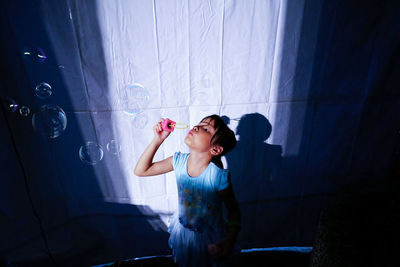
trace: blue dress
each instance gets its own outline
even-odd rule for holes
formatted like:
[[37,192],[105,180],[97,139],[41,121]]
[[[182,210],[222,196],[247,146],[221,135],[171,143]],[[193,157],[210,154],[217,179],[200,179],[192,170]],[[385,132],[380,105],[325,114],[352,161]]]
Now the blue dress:
[[169,245],[172,249],[175,260],[180,266],[198,266],[215,265],[207,250],[208,245],[217,243],[227,236],[224,226],[223,211],[223,204],[216,193],[229,187],[228,171],[217,167],[214,163],[210,162],[207,168],[198,177],[190,177],[187,171],[187,161],[189,154],[176,152],[173,157],[173,166],[176,177],[178,189],[178,211],[172,216],[168,230],[170,234]]

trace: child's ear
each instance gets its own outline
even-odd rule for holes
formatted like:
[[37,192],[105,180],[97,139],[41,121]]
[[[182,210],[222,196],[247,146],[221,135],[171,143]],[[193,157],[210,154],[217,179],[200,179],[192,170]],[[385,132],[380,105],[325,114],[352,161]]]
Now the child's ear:
[[212,155],[215,156],[216,156],[222,153],[223,151],[223,147],[218,145],[214,145],[211,150]]

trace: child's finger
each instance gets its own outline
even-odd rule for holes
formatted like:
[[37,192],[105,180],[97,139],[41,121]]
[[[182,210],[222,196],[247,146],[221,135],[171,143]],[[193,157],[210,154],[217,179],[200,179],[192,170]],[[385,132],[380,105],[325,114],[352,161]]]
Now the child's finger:
[[162,131],[162,129],[161,125],[164,120],[165,119],[161,118],[158,123],[158,125],[157,123],[159,131]]
[[154,131],[156,132],[160,132],[160,127],[158,122],[155,126],[154,124]]

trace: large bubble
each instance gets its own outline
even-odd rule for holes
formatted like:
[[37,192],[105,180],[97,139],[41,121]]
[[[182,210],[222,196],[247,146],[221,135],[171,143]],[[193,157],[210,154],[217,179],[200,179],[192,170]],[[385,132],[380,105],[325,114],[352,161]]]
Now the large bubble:
[[35,130],[40,134],[48,138],[53,139],[61,135],[65,131],[67,123],[66,113],[58,106],[49,104],[50,105],[44,105],[40,107],[39,111],[35,113],[32,117],[32,124]]
[[42,82],[43,83],[39,83],[35,88],[34,92],[37,97],[41,99],[43,99],[47,98],[52,95],[52,88],[48,83]]
[[79,156],[81,161],[86,164],[93,165],[97,164],[98,162],[102,160],[104,152],[103,151],[102,147],[98,144],[94,142],[89,141],[80,147],[79,152]]
[[126,87],[125,94],[126,92],[126,98],[122,101],[124,104],[125,108],[125,112],[129,114],[136,114],[143,110],[143,108],[147,107],[149,102],[149,97],[150,99],[149,93],[143,86],[137,83],[131,85]]

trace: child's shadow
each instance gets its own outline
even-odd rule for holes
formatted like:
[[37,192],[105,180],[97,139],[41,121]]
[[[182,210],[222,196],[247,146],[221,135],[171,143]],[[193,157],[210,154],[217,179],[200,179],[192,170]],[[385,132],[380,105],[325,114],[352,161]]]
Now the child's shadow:
[[273,233],[279,230],[280,225],[286,220],[277,215],[281,214],[281,209],[286,209],[287,207],[274,200],[280,196],[282,183],[278,181],[277,175],[282,161],[282,147],[279,145],[274,145],[266,143],[272,131],[272,127],[267,118],[258,113],[253,113],[242,116],[236,130],[236,135],[239,136],[237,146],[230,152],[226,154],[227,167],[231,173],[231,180],[236,197],[239,204],[241,213],[242,229],[239,237],[239,241],[242,247],[245,248],[264,246],[268,238],[275,237]]
[[265,142],[269,137],[272,130],[272,126],[266,117],[258,113],[253,113],[242,116],[236,130],[236,134],[239,138],[235,149],[225,156],[228,164],[228,168],[231,172],[231,179],[236,196],[239,203],[263,200],[269,197],[273,194],[271,185],[274,179],[276,171],[279,169],[281,159],[282,149],[281,145],[272,145]]

